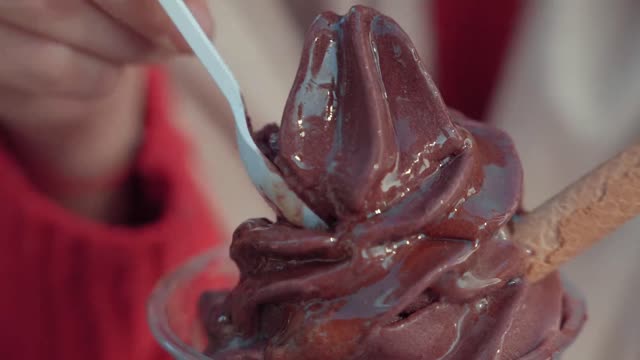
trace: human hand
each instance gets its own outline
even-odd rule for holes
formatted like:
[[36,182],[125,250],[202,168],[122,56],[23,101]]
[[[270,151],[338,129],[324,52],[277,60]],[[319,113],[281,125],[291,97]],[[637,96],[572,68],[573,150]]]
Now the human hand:
[[[188,51],[186,44],[158,4],[156,0],[1,0],[0,5],[0,46],[3,50],[0,59],[0,125],[7,134],[13,150],[29,173],[46,173],[69,179],[90,179],[108,175],[127,166],[133,157],[139,140],[143,107],[144,83],[137,65],[164,60],[171,56]],[[43,183],[44,190],[69,207],[99,219],[108,211],[108,200],[113,194],[91,194],[90,199],[67,198],[67,194],[60,194]],[[186,0],[204,29],[211,31],[212,23],[205,0]],[[33,175],[34,181],[38,183],[39,175]]]

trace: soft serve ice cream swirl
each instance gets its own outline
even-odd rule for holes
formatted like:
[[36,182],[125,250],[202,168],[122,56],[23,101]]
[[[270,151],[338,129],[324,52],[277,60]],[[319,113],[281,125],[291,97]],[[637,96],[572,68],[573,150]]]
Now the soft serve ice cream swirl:
[[257,134],[263,151],[272,159],[291,188],[330,226],[326,230],[301,229],[280,218],[274,223],[265,219],[248,220],[235,231],[231,253],[241,272],[240,284],[228,294],[207,294],[204,309],[210,340],[208,352],[218,359],[397,359],[548,359],[572,340],[585,320],[582,305],[567,295],[556,273],[534,285],[522,279],[525,251],[509,240],[508,224],[518,208],[522,189],[522,169],[509,136],[495,129],[466,120],[460,113],[447,109],[406,34],[393,20],[365,7],[355,7],[343,18],[330,12],[320,15],[309,30],[299,69],[279,128],[271,125]]

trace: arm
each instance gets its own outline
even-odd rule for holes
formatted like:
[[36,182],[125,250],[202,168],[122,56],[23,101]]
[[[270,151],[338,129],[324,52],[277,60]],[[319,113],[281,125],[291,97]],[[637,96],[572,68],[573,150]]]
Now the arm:
[[[41,37],[34,35],[43,30],[15,31],[29,22],[17,23],[31,5],[42,2],[10,2],[14,7],[0,2],[0,45],[22,52],[21,57],[12,52],[0,59],[0,157],[0,333],[0,357],[10,359],[148,359],[165,358],[152,339],[145,320],[145,306],[148,294],[158,277],[190,256],[218,242],[217,229],[186,168],[188,153],[186,145],[170,124],[166,82],[162,73],[155,69],[150,72],[129,65],[166,52],[154,45],[139,53],[123,54],[108,53],[108,48],[86,50],[78,43],[71,44],[61,29],[53,29]],[[63,53],[64,74],[48,78],[49,52],[45,51],[38,56],[26,56],[43,45]],[[74,72],[98,63],[105,64],[104,80],[114,76],[113,84],[101,89],[103,82],[83,82],[101,71]],[[72,24],[79,9],[60,24]],[[121,39],[116,51],[126,48],[126,39]],[[59,37],[55,44],[50,40],[54,33]],[[14,46],[6,46],[11,37],[15,40]],[[105,61],[104,56],[123,57]]]

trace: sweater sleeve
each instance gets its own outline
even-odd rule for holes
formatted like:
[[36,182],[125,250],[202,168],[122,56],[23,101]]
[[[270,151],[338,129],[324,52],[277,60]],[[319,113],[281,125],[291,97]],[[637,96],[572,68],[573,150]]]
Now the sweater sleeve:
[[191,256],[215,244],[220,238],[207,204],[199,193],[187,167],[188,153],[186,144],[169,122],[167,81],[160,70],[150,70],[144,142],[134,165],[134,174],[140,179],[145,198],[154,204],[152,220],[136,227],[114,226],[93,222],[66,210],[51,201],[31,184],[11,154],[0,145],[0,359],[79,359],[122,359],[151,360],[168,358],[154,341],[146,323],[146,300],[159,277]]

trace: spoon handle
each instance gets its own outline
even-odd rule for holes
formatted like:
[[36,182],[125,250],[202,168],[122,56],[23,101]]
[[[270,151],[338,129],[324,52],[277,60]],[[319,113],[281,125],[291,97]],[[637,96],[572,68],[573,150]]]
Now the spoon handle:
[[230,105],[235,121],[238,148],[240,156],[253,183],[274,208],[292,223],[309,228],[325,228],[326,224],[290,189],[282,178],[272,166],[270,167],[261,151],[256,146],[248,126],[243,102],[238,83],[213,44],[202,29],[189,9],[182,0],[158,0],[162,6],[220,89]]

